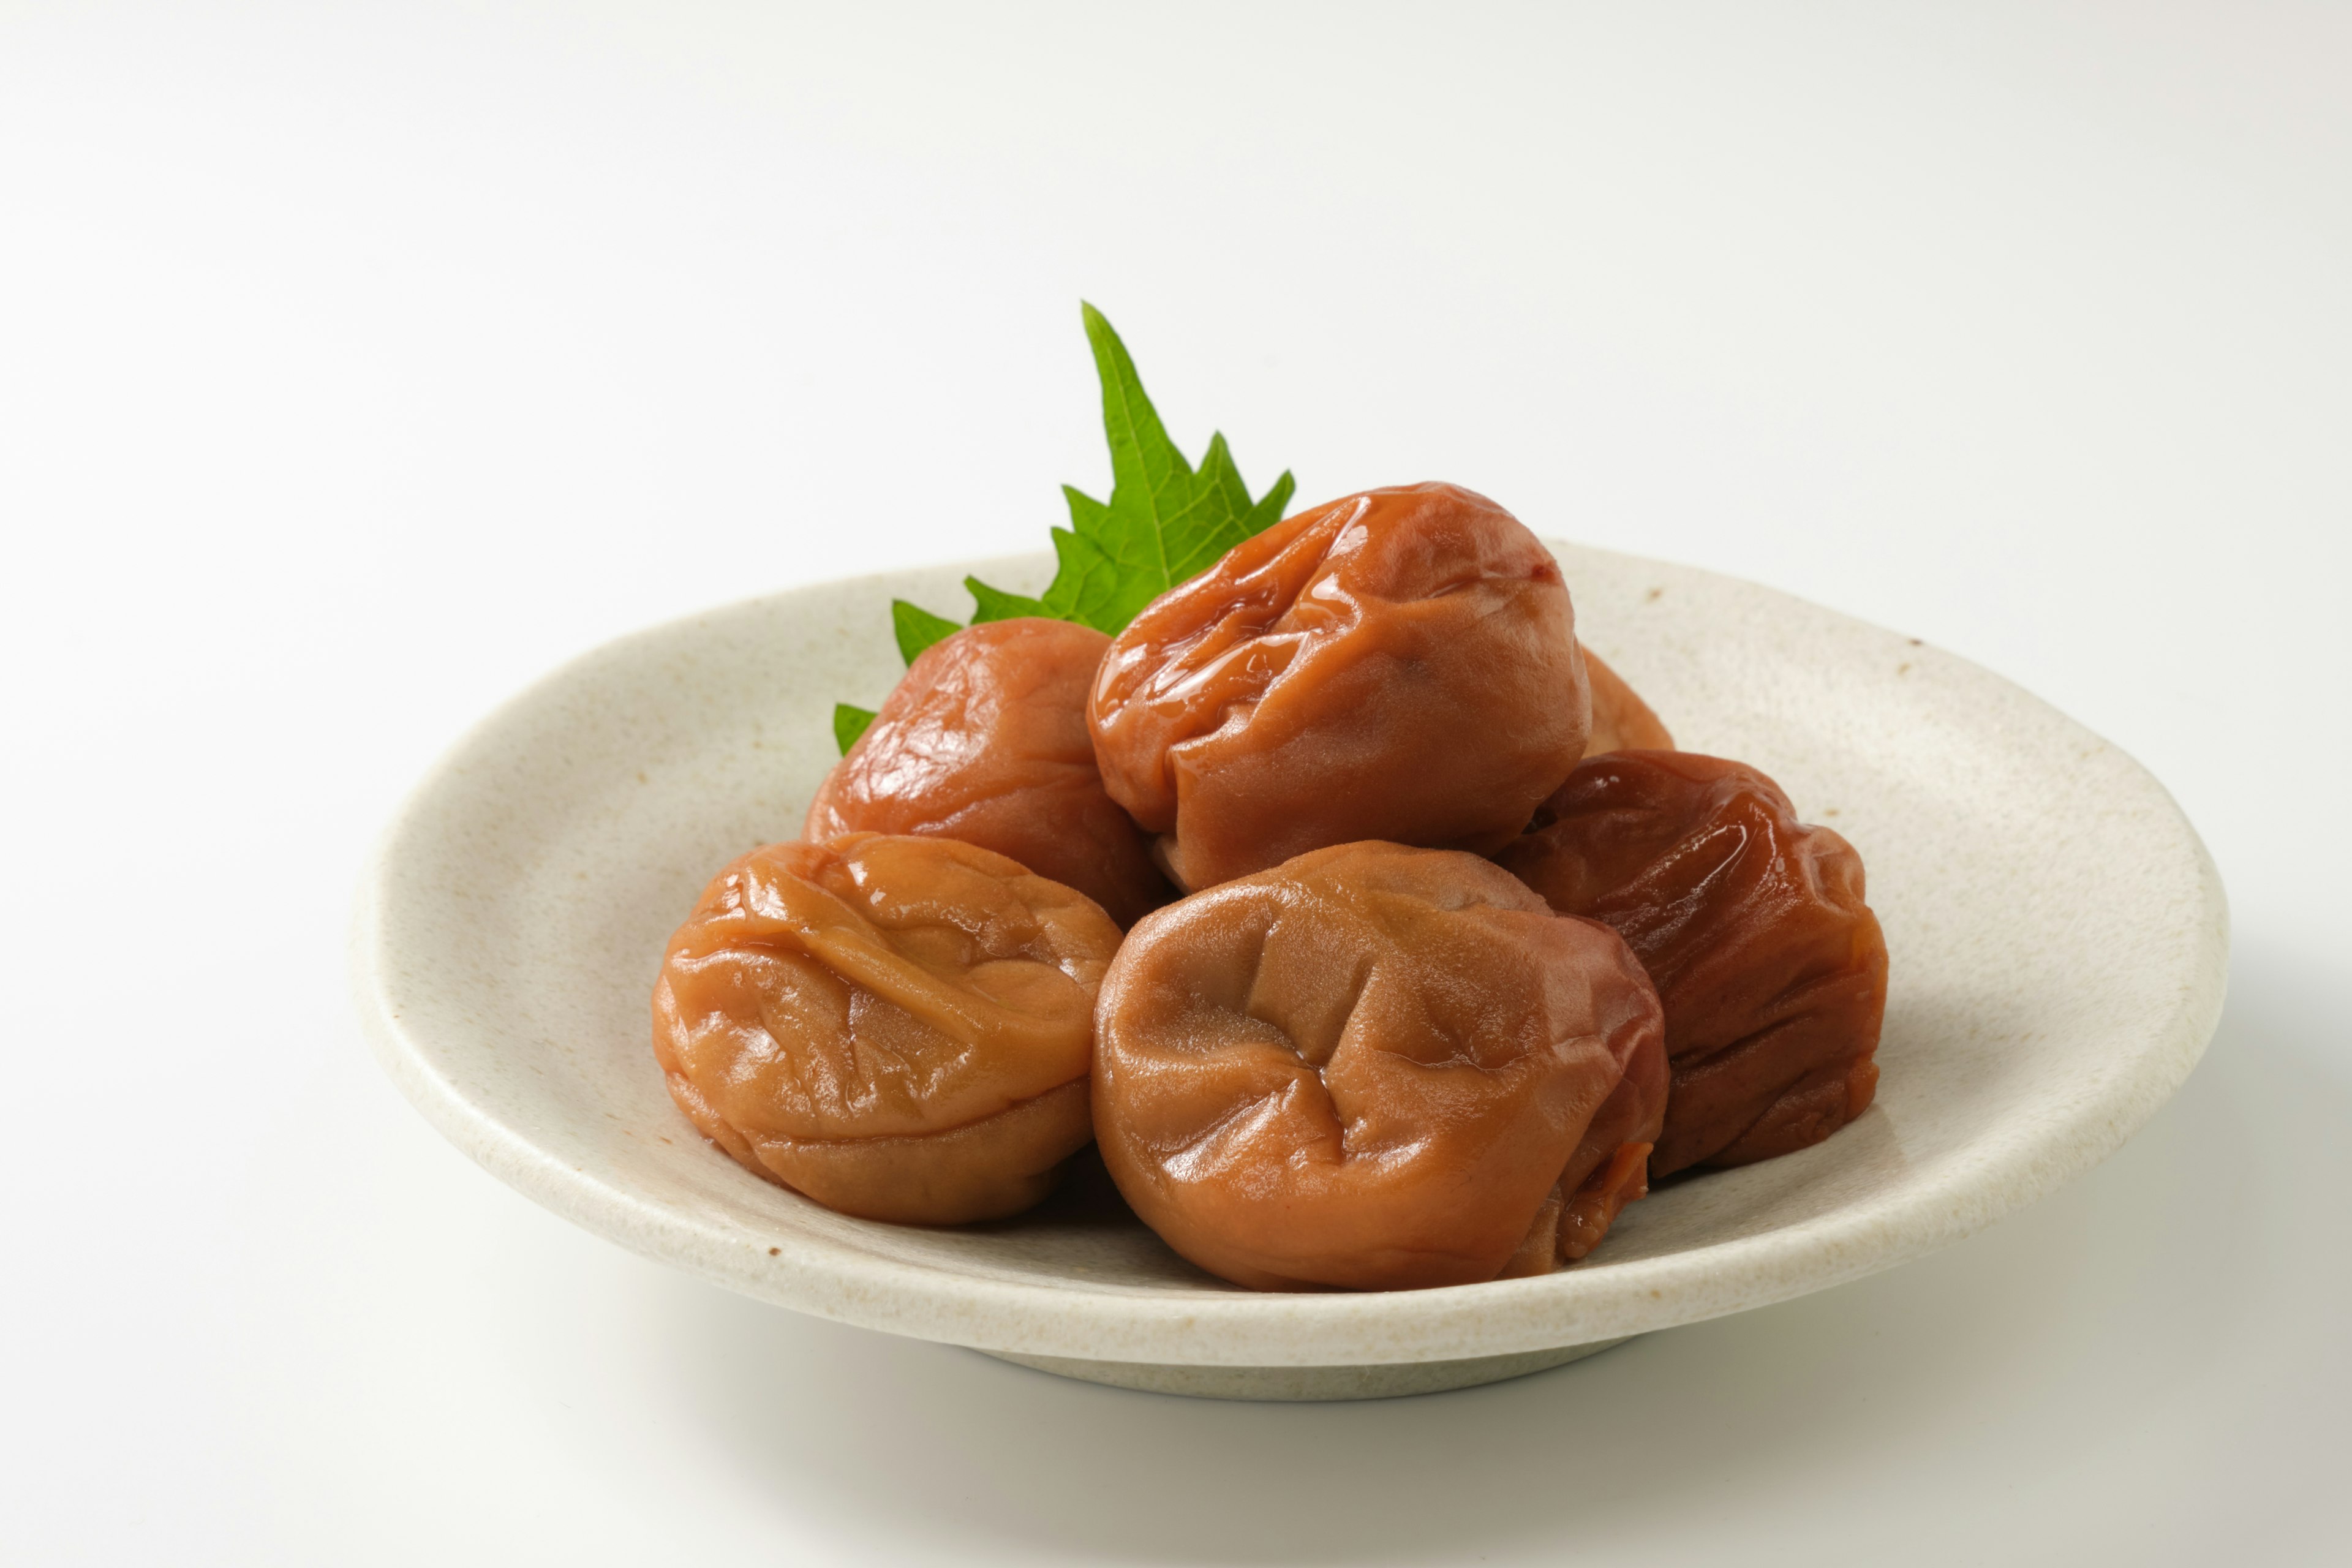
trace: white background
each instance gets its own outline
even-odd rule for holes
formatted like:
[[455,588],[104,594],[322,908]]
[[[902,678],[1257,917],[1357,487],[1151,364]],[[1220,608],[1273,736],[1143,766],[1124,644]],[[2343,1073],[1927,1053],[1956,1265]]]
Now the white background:
[[[0,5],[0,1555],[24,1563],[802,1562],[2339,1563],[2351,1547],[2352,1040],[2347,1040],[2347,674],[2352,674],[2352,13],[2339,5],[865,8],[637,5]],[[2023,682],[2147,762],[2208,836],[2237,915],[2231,1000],[2207,1064],[2135,1143],[2054,1199],[1935,1259],[1802,1301],[1654,1336],[1581,1367],[1478,1392],[1356,1407],[1223,1406],[1096,1389],[752,1305],[634,1258],[534,1208],[441,1144],[368,1059],[345,996],[341,951],[356,868],[406,787],[470,721],[538,675],[613,635],[715,603],[849,573],[1036,546],[1067,481],[1107,483],[1077,300],[1107,309],[1189,449],[1223,427],[1254,486],[1295,468],[1304,499],[1430,477],[1472,483],[1547,531],[1745,574],[1946,646]]]

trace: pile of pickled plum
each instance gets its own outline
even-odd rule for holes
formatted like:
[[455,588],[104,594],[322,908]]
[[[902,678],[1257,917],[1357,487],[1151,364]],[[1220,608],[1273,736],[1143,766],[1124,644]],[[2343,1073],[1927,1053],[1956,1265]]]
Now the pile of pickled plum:
[[1412,1289],[1545,1273],[1585,1258],[1654,1181],[1775,1157],[1827,1138],[1872,1102],[1887,959],[1856,852],[1747,763],[1678,752],[1655,713],[1578,640],[1569,590],[1549,551],[1502,507],[1451,484],[1353,494],[1278,521],[1150,604],[1117,636],[1032,616],[977,624],[924,650],[814,797],[800,840],[761,847],[721,870],[670,943],[654,996],[654,1047],[677,1103],[700,1131],[750,1170],[846,1215],[919,1226],[1003,1219],[1036,1205],[1090,1142],[1132,1211],[1188,1260],[1256,1289]]

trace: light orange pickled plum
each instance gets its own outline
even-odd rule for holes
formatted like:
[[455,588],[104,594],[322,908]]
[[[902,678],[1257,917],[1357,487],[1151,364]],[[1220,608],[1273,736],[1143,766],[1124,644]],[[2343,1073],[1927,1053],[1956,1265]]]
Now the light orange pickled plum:
[[951,1224],[1012,1215],[1045,1197],[1063,1163],[1090,1140],[1089,1082],[1096,994],[1120,931],[1096,902],[998,854],[946,838],[850,834],[825,844],[782,843],[754,850],[720,871],[670,942],[653,998],[653,1045],[675,1101],[697,1128],[750,1170],[848,1215],[912,1224]]
[[953,634],[920,653],[865,732],[826,778],[808,812],[803,837],[816,843],[856,830],[953,837],[995,851],[1096,900],[1124,927],[1173,894],[1149,856],[1149,839],[1104,790],[1086,716],[1088,691],[1110,639],[1099,631],[1069,621],[1026,617],[981,624]]
[[1510,840],[1585,752],[1590,699],[1569,595],[1555,560],[1533,534],[1494,501],[1450,484],[1425,484],[1358,494],[1297,514],[1235,547],[1208,571],[1150,603],[1113,643],[1095,683],[1090,710],[1102,778],[1111,796],[1159,840],[1163,862],[1183,889],[1198,889],[1272,867],[1308,849],[1370,839],[1489,853]]
[[1257,1289],[1429,1287],[1545,1271],[1591,1250],[1622,1205],[1644,1192],[1645,1157],[1663,1121],[1666,1087],[1661,1007],[1641,965],[1606,926],[1557,915],[1517,879],[1475,856],[1372,842],[1323,848],[1182,900],[1144,919],[1129,935],[1103,984],[1093,1089],[1097,1140],[1106,1165],[1132,1208],[1182,1256],[1226,1279]]

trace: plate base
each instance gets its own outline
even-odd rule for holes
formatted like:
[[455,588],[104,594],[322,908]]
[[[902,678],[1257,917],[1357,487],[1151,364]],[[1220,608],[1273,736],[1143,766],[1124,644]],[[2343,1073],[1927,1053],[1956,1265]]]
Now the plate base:
[[1442,1392],[1508,1380],[1580,1360],[1626,1342],[1619,1338],[1565,1347],[1496,1356],[1420,1363],[1358,1365],[1247,1367],[1148,1363],[983,1352],[999,1360],[1066,1377],[1129,1389],[1203,1398],[1299,1402],[1375,1399]]

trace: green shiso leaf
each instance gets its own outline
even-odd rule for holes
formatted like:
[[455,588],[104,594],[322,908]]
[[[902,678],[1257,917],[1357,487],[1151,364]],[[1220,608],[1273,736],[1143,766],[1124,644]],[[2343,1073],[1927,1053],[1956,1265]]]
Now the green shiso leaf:
[[963,584],[974,599],[975,610],[971,624],[1029,616],[1050,616],[1051,613],[1042,600],[995,589],[969,575]]
[[1053,532],[1057,574],[1037,602],[1047,616],[1081,622],[1116,637],[1148,603],[1209,567],[1227,551],[1279,519],[1296,484],[1286,471],[1260,500],[1253,502],[1222,434],[1213,434],[1197,471],[1171,439],[1143,387],[1132,358],[1108,321],[1089,303],[1081,310],[1101,385],[1105,429],[1112,462],[1113,486],[1108,504],[1065,486],[1072,525]]
[[[1001,590],[969,576],[964,584],[974,601],[973,625],[1032,615],[1079,622],[1116,637],[1153,599],[1204,571],[1226,552],[1280,519],[1296,488],[1286,472],[1254,502],[1222,434],[1213,434],[1196,469],[1171,439],[1145,391],[1131,357],[1106,317],[1082,301],[1083,320],[1098,374],[1113,481],[1108,503],[1064,486],[1071,526],[1051,531],[1058,565],[1053,583],[1036,598]],[[904,600],[894,600],[891,618],[899,650],[908,662],[961,626]],[[844,753],[872,718],[871,712],[842,704],[835,709],[835,731]]]
[[924,610],[909,602],[901,599],[892,601],[891,609],[895,636],[902,658],[909,665],[928,647],[962,628],[959,624]]
[[877,717],[877,712],[844,703],[835,703],[833,721],[834,731],[839,751],[845,756]]

